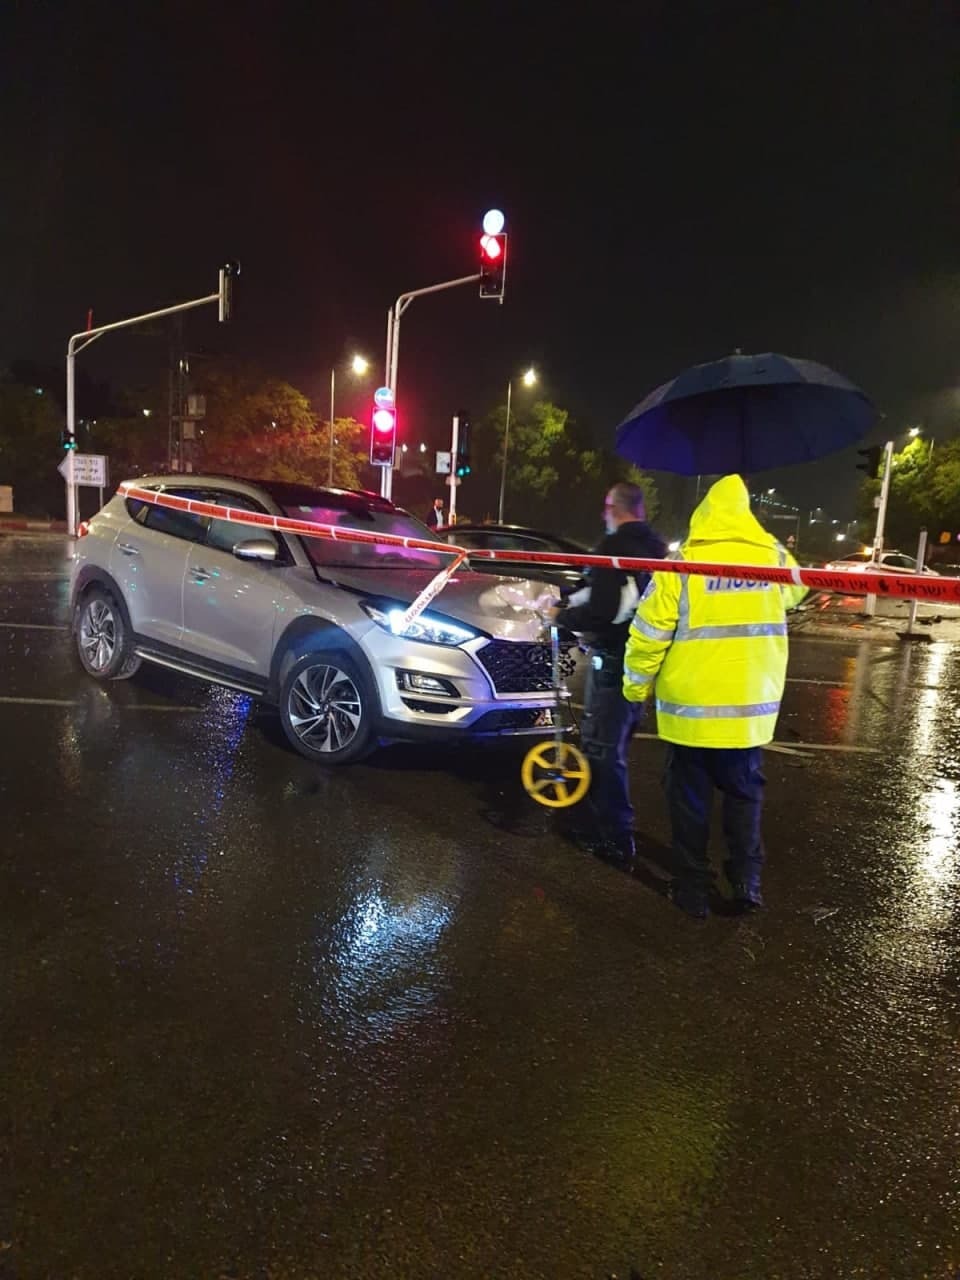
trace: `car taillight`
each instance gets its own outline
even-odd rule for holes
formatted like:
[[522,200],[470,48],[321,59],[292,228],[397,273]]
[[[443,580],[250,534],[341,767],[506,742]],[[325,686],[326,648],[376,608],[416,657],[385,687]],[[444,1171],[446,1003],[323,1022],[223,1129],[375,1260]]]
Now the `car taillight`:
[[77,537],[80,538],[85,537],[90,531],[90,525],[88,521],[81,521],[78,526],[77,531]]

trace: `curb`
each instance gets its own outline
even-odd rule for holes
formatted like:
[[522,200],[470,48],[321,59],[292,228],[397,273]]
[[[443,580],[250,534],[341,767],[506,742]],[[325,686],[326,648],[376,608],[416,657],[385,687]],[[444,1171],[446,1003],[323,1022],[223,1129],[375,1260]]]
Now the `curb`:
[[788,628],[789,640],[808,638],[818,640],[855,641],[867,641],[894,644],[905,639],[920,639],[926,641],[944,640],[949,643],[955,641],[953,636],[938,636],[937,629],[941,624],[935,623],[929,626],[918,625],[918,629],[911,636],[907,631],[906,619],[899,619],[888,625],[856,621],[835,620],[803,622]]
[[9,519],[0,517],[0,534],[26,532],[36,533],[43,532],[67,534],[67,526],[65,521],[18,519]]

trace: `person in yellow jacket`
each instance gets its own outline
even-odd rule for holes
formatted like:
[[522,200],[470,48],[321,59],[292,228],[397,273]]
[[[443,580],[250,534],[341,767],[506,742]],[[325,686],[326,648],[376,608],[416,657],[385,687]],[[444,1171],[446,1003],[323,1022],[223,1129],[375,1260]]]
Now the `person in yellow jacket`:
[[[735,572],[709,577],[658,572],[653,575],[631,623],[624,658],[624,697],[638,703],[655,696],[659,737],[669,744],[665,781],[676,866],[670,895],[678,907],[699,918],[706,917],[712,876],[707,857],[713,789],[723,793],[723,829],[729,855],[724,867],[737,911],[745,911],[762,906],[760,884],[763,850],[760,828],[764,779],[761,769],[761,747],[772,740],[783,694],[788,654],[786,611],[802,601],[807,588],[739,579]],[[692,515],[688,537],[677,558],[718,564],[796,567],[795,562],[751,514],[747,487],[738,475],[729,475],[715,483]]]

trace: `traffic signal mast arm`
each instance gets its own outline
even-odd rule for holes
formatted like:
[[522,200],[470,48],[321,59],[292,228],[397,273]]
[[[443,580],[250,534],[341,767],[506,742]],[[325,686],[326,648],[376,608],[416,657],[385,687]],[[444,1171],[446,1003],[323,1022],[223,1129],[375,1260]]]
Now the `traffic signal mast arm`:
[[[507,237],[504,231],[505,217],[499,209],[489,209],[482,220],[483,234],[480,241],[480,272],[401,294],[388,312],[384,384],[392,394],[393,406],[397,406],[398,362],[400,321],[405,311],[415,298],[480,281],[480,297],[496,297],[502,304],[503,298]],[[381,473],[381,495],[389,500],[392,495],[392,467],[384,467]]]
[[[473,283],[480,280],[481,272],[401,294],[387,313],[387,334],[384,384],[393,394],[395,405],[397,402],[398,363],[400,319],[413,300],[419,297]],[[381,496],[389,500],[392,495],[392,467],[384,467],[381,473]]]
[[[73,334],[68,341],[66,360],[66,435],[75,442],[73,446],[65,445],[69,450],[75,448],[76,427],[75,404],[75,356],[104,334],[119,329],[131,327],[146,321],[190,310],[217,302],[219,307],[219,318],[222,323],[229,319],[233,279],[240,274],[239,263],[230,262],[220,268],[217,292],[182,303]],[[77,520],[76,485],[68,478],[67,485],[67,523],[69,536],[76,536]]]

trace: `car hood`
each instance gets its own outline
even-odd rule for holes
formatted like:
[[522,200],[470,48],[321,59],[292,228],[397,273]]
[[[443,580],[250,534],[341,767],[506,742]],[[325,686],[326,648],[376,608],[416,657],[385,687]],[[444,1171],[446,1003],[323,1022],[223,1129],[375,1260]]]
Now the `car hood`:
[[[543,623],[537,611],[547,608],[557,596],[557,588],[545,582],[465,571],[454,574],[427,608],[430,612],[442,614],[500,638],[533,642],[543,637]],[[434,579],[435,571],[416,569],[329,569],[320,572],[338,585],[365,596],[385,598],[408,605]]]

